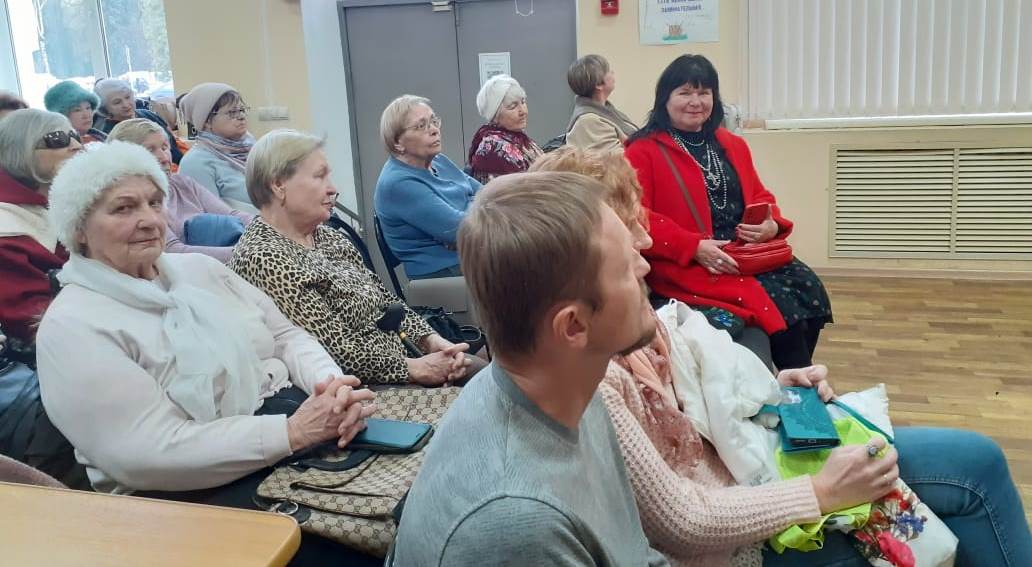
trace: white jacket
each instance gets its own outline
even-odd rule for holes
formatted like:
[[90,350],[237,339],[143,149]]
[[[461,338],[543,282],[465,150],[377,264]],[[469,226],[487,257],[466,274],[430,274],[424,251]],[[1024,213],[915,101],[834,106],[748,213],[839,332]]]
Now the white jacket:
[[[77,285],[69,285],[53,300],[36,335],[39,379],[43,403],[51,420],[71,442],[95,489],[100,492],[129,493],[135,490],[191,490],[219,486],[270,465],[291,454],[285,415],[223,417],[203,424],[194,420],[166,394],[165,387],[178,370],[170,344],[163,331],[161,311],[138,309]],[[168,259],[196,275],[193,284],[226,299],[227,309],[221,316],[231,317],[248,332],[268,379],[262,384],[260,398],[265,399],[291,383],[310,394],[318,382],[343,373],[313,336],[287,320],[270,298],[213,258],[197,254],[168,254]],[[245,312],[227,307],[232,305],[248,306]],[[159,276],[155,285],[166,285]]]
[[740,485],[753,486],[780,479],[773,457],[768,430],[751,420],[764,404],[777,405],[780,400],[779,384],[764,363],[746,348],[733,342],[727,332],[713,328],[702,314],[677,301],[672,301],[657,311],[659,319],[666,328],[671,339],[670,354],[673,384],[678,401],[700,434],[714,446],[723,462]]

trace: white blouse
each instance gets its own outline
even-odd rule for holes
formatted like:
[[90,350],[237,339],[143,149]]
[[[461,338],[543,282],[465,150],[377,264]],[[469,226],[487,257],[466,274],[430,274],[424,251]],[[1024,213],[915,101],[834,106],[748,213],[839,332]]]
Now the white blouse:
[[[232,416],[205,423],[194,422],[164,391],[177,369],[168,339],[163,335],[161,311],[138,309],[77,285],[68,285],[57,296],[45,314],[37,335],[37,356],[41,396],[50,419],[71,442],[96,491],[128,494],[135,490],[191,490],[220,486],[290,456],[286,416]],[[226,298],[226,310],[218,316],[231,317],[246,328],[267,376],[260,389],[262,400],[292,383],[310,394],[316,383],[343,373],[318,342],[281,313],[270,298],[217,261],[198,254],[172,254],[167,257],[195,276],[194,285]],[[160,276],[154,283],[168,288]]]

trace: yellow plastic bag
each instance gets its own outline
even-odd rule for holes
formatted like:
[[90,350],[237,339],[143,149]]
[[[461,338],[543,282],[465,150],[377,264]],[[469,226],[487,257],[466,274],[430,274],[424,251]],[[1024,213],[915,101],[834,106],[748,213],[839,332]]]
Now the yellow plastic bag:
[[[778,553],[782,553],[789,548],[801,551],[812,551],[823,548],[824,538],[824,528],[829,518],[836,515],[835,524],[847,524],[854,528],[862,527],[867,523],[871,512],[871,503],[866,503],[825,515],[815,523],[794,525],[771,537],[768,541],[771,548]],[[822,469],[832,449],[785,453],[778,447],[775,451],[775,461],[783,480],[805,475],[815,475]],[[843,445],[863,445],[879,434],[871,432],[853,418],[846,418],[833,421]]]

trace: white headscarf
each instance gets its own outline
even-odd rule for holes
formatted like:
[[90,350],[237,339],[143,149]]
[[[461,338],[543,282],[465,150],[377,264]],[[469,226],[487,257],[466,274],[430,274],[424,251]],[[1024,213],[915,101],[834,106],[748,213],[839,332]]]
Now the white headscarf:
[[477,107],[480,114],[486,120],[490,122],[494,119],[500,106],[511,89],[518,89],[522,94],[523,90],[518,81],[508,75],[504,74],[499,74],[486,81],[478,93],[476,99]]

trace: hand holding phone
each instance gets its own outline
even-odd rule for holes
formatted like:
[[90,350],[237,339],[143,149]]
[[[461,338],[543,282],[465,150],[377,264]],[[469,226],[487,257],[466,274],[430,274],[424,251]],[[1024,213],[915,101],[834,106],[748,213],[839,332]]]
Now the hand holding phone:
[[774,238],[778,232],[777,224],[772,219],[772,206],[768,203],[756,203],[746,207],[742,217],[742,221],[735,230],[739,242],[746,243],[762,243]]
[[755,203],[746,207],[740,224],[747,225],[757,225],[761,224],[771,216],[771,205],[768,203]]

